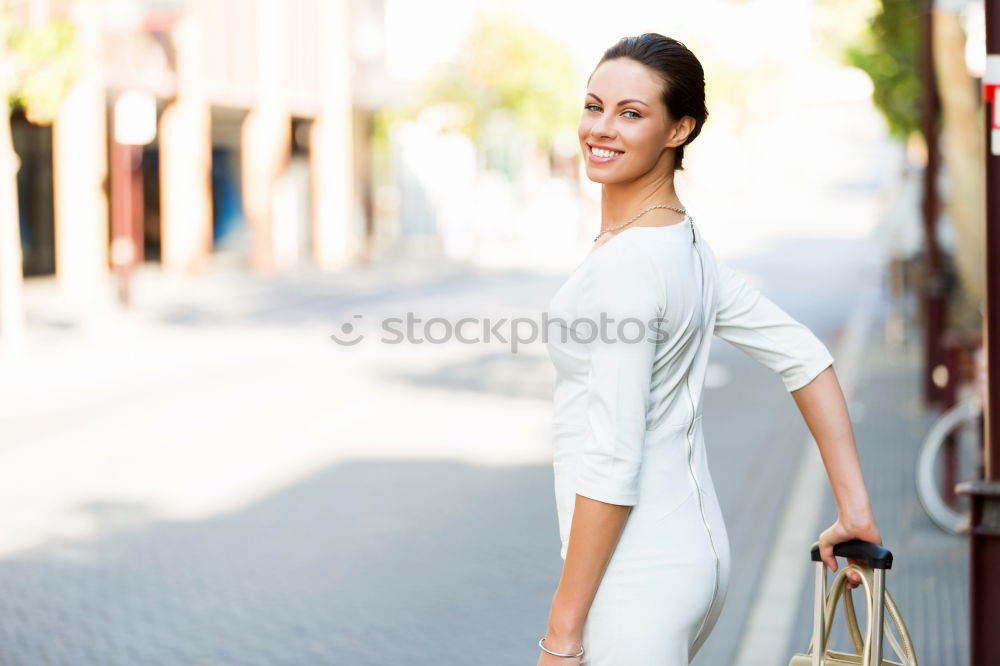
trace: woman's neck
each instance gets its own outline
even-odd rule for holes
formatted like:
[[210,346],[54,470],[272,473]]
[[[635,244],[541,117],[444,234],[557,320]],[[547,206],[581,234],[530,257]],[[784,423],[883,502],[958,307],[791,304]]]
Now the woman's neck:
[[[626,223],[647,207],[658,204],[668,205],[683,208],[677,196],[672,178],[652,185],[638,183],[602,185],[601,210],[601,231]],[[656,212],[674,214],[664,209],[654,209],[640,219],[644,219],[655,214]]]

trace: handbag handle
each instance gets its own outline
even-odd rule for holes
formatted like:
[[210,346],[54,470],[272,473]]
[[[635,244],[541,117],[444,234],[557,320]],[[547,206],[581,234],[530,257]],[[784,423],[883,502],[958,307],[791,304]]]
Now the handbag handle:
[[[885,605],[887,612],[884,628],[886,629],[885,634],[894,651],[901,661],[908,666],[916,666],[917,660],[910,636],[896,604],[886,588],[885,593]],[[854,565],[849,565],[860,575],[865,586],[866,599],[868,606],[864,657],[868,658],[870,654],[871,633],[874,629],[872,616],[874,583],[872,579],[873,574],[871,568]],[[843,596],[845,613],[849,626],[853,624],[852,633],[858,631],[851,590],[847,586],[846,574],[838,581],[839,596]],[[901,646],[897,641],[889,629],[890,618],[900,636]]]
[[[825,622],[824,635],[829,636],[832,628],[833,618],[839,598],[844,596],[844,613],[856,654],[862,657],[862,663],[867,664],[870,660],[869,656],[873,635],[873,591],[872,572],[871,567],[847,564],[836,575],[825,600],[824,618]],[[890,617],[900,637],[901,646],[890,632],[886,632],[889,643],[904,666],[918,666],[917,659],[908,630],[894,601],[886,588],[885,593],[885,604],[888,616],[885,620],[887,629]],[[847,579],[846,574],[850,569],[858,573],[862,581],[868,609],[866,620],[865,636],[863,640],[858,624],[851,591],[846,585]],[[812,655],[814,645],[811,639],[807,652]]]

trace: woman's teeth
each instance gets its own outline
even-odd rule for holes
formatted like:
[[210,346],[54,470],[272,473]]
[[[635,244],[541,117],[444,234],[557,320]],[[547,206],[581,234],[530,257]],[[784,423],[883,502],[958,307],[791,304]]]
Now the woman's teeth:
[[592,147],[591,149],[594,155],[601,157],[614,157],[623,153],[619,151],[611,151]]

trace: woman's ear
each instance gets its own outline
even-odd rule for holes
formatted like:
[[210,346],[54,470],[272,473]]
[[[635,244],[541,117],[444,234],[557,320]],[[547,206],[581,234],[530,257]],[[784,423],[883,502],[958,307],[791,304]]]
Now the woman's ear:
[[695,127],[695,121],[693,117],[685,115],[673,127],[666,147],[677,147],[683,145]]

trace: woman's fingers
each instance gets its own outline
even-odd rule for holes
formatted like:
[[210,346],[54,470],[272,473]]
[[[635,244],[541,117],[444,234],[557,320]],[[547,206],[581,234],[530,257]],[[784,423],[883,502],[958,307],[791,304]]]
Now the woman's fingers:
[[838,568],[837,562],[833,552],[833,545],[838,542],[838,536],[836,532],[837,525],[835,524],[821,533],[819,540],[821,560],[829,567],[831,571],[836,572]]
[[833,554],[832,547],[827,546],[825,550],[821,548],[821,558],[825,564],[829,567],[831,571],[836,572],[838,568],[838,565],[835,557]]
[[[857,572],[852,571],[848,573],[849,587],[852,589],[858,587],[862,582],[860,576]],[[848,560],[849,563],[861,566],[866,566],[867,562],[863,559],[853,558]]]
[[[852,538],[858,538],[875,543],[881,544],[881,538],[876,527],[872,526],[864,530],[857,531],[848,529],[839,520],[820,535],[820,553],[822,561],[829,567],[832,572],[836,572],[839,568],[833,552],[834,544],[841,543]],[[848,571],[846,575],[848,589],[854,589],[862,583],[860,576],[856,571]],[[864,565],[867,563],[863,559],[849,558],[848,562],[852,564]]]

